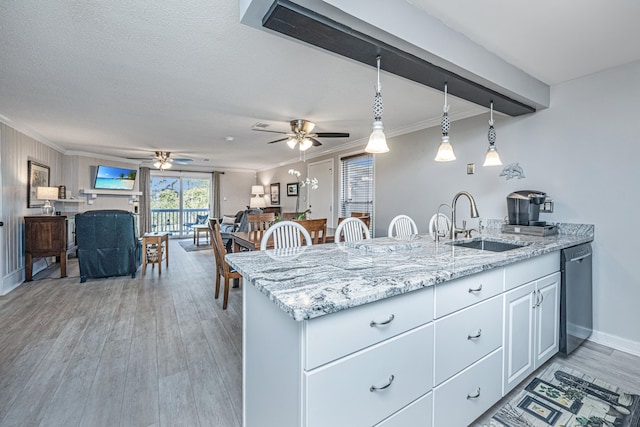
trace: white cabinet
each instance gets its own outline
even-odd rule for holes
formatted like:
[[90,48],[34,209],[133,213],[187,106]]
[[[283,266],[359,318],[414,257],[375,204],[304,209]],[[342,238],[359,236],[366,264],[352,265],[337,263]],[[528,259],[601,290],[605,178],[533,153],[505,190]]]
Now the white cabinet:
[[504,394],[508,392],[558,351],[559,337],[559,305],[560,273],[556,272],[547,276],[516,288],[505,294],[505,333],[504,348],[505,352],[504,369]]
[[333,425],[372,426],[379,423],[383,426],[410,425],[429,426],[431,418],[431,394],[433,378],[433,288],[427,288],[302,322],[296,322],[279,309],[252,285],[244,288],[243,379],[243,411],[244,425],[248,427],[308,427]]

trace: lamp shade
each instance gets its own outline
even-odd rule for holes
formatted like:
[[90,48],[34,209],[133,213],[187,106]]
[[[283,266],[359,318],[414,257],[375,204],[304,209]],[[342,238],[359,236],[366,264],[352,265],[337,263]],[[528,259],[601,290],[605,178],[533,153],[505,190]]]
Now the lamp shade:
[[499,155],[494,145],[490,145],[488,150],[487,151],[485,159],[483,166],[498,166],[502,165]]
[[389,151],[384,132],[384,128],[381,121],[376,120],[373,124],[373,130],[371,134],[367,145],[364,152],[375,154],[380,153],[385,153]]
[[253,185],[251,189],[251,194],[255,194],[253,195],[258,196],[264,195],[264,186],[260,185]]
[[434,161],[443,162],[452,161],[456,159],[455,155],[448,136],[443,136],[436,156]]
[[36,194],[36,198],[40,200],[54,200],[58,198],[58,187],[37,187]]

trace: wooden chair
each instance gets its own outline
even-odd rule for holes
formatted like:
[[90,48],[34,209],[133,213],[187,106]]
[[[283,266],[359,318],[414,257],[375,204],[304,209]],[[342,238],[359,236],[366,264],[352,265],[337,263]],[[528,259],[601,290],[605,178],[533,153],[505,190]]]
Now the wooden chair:
[[300,224],[309,232],[312,239],[313,245],[322,244],[326,243],[327,225],[327,218],[320,219],[300,220],[293,221]]
[[418,229],[416,223],[409,216],[405,215],[399,215],[391,220],[388,230],[388,237],[405,237],[409,236],[413,234],[418,234]]
[[268,228],[274,223],[275,219],[275,213],[263,213],[259,214],[248,214],[247,218],[248,220],[248,231],[264,231]]
[[371,238],[368,226],[363,220],[364,218],[368,219],[368,217],[361,218],[353,217],[345,218],[341,221],[339,223],[335,233],[335,241],[340,242],[343,236],[345,242],[364,240]]
[[294,212],[283,212],[281,215],[281,220],[286,221],[292,221],[296,219],[299,214]]
[[239,272],[233,270],[225,260],[226,250],[225,246],[223,243],[219,225],[216,219],[210,219],[209,223],[211,230],[211,234],[213,242],[213,247],[216,258],[216,279],[215,298],[218,299],[220,288],[220,281],[221,275],[224,279],[224,286],[223,309],[227,308],[230,285],[231,279],[241,279],[242,277]]
[[[312,245],[312,240],[307,230],[301,224],[291,221],[281,221],[268,228],[261,240],[260,250],[266,250],[267,248],[269,239],[273,236],[274,249],[303,246],[303,243],[308,246]],[[305,241],[299,237],[302,235]]]

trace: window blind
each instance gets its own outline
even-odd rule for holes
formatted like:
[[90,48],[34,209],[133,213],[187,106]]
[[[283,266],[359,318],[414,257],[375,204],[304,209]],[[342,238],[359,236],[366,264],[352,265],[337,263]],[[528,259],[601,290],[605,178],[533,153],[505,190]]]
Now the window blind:
[[[341,176],[340,199],[340,217],[350,217],[352,212],[366,212],[373,221],[373,154],[364,153],[356,155],[345,157],[341,159]],[[372,220],[369,228],[373,229],[373,222]]]

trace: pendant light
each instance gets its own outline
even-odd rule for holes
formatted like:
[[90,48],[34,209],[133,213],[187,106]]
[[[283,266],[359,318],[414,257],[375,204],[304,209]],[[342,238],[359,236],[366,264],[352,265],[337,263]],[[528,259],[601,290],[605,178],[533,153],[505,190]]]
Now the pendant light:
[[386,141],[382,120],[383,106],[381,94],[380,73],[380,55],[377,56],[377,79],[376,92],[373,109],[374,117],[372,132],[364,152],[377,154],[378,153],[385,153],[389,151]]
[[456,159],[453,149],[450,142],[448,134],[450,127],[450,120],[448,116],[449,105],[447,103],[447,83],[445,83],[444,90],[444,98],[443,115],[441,123],[442,133],[442,137],[440,145],[436,156],[434,160],[439,162],[443,162],[452,161]]
[[493,103],[491,100],[490,109],[490,115],[488,135],[489,146],[488,148],[483,166],[498,166],[502,165],[499,155],[495,146],[496,134],[494,127],[493,112]]

